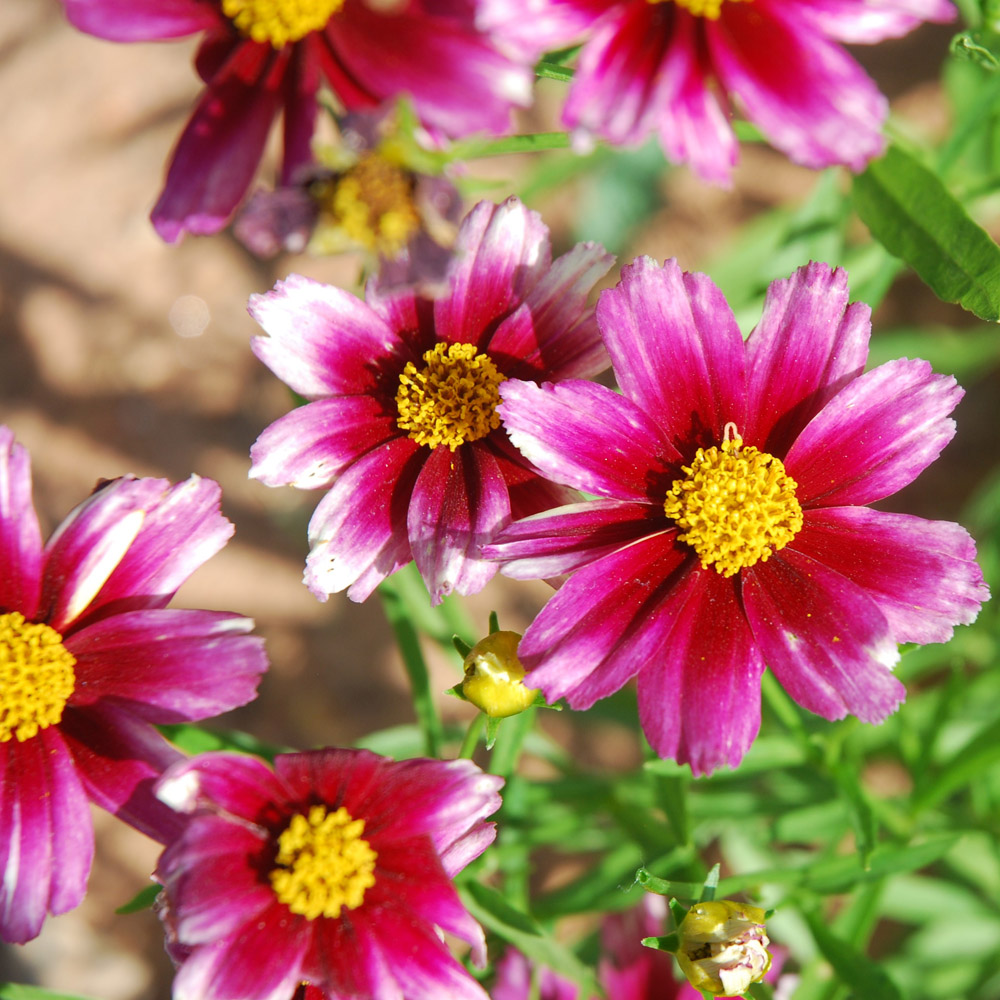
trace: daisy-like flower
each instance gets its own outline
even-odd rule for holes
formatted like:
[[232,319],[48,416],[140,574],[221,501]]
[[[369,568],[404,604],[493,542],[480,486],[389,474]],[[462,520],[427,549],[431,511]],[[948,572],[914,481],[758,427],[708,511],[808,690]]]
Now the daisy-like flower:
[[29,458],[7,427],[0,427],[0,828],[0,937],[21,943],[38,935],[47,912],[62,913],[79,904],[85,892],[94,846],[88,799],[160,841],[177,833],[177,817],[153,796],[153,780],[181,756],[155,731],[153,724],[203,719],[251,701],[267,664],[261,639],[246,635],[253,621],[228,613],[166,608],[181,582],[228,541],[233,527],[219,512],[219,487],[196,477],[172,487],[165,480],[122,478],[103,485],[67,517],[43,548],[32,501]]
[[613,0],[486,0],[482,23],[526,51],[538,54],[587,33],[563,113],[564,124],[581,134],[601,137],[613,143],[633,145],[656,133],[668,159],[691,165],[704,179],[725,184],[737,159],[737,142],[729,122],[732,100],[769,141],[796,162],[813,168],[843,163],[858,171],[884,147],[881,131],[888,104],[873,81],[839,43],[873,43],[907,33],[922,21],[950,21],[956,12],[949,0]]
[[409,289],[383,292],[377,280],[369,282],[364,303],[343,290],[293,275],[269,293],[251,298],[250,311],[269,336],[254,339],[253,350],[291,388],[311,401],[267,427],[252,449],[252,476],[267,484],[330,489],[311,518],[305,581],[320,600],[347,587],[350,599],[362,602],[384,578],[413,559],[436,603],[453,590],[466,595],[480,590],[496,571],[496,564],[480,556],[480,547],[509,520],[567,502],[574,494],[543,479],[509,442],[496,413],[500,385],[508,378],[539,381],[591,376],[606,367],[607,358],[586,296],[614,259],[599,246],[584,243],[552,262],[547,230],[539,216],[512,198],[499,206],[482,201],[461,223],[446,289],[433,301]]
[[206,234],[221,230],[244,195],[256,171],[274,118],[282,110],[284,147],[281,182],[290,185],[311,157],[310,145],[316,120],[318,90],[325,80],[345,111],[365,109],[408,94],[423,124],[447,137],[483,130],[501,134],[508,129],[512,107],[529,104],[532,79],[530,58],[511,59],[475,23],[479,0],[402,0],[386,3],[364,0],[62,0],[70,20],[80,31],[118,42],[162,40],[205,32],[194,64],[206,87],[174,151],[163,189],[151,217],[160,237],[172,243],[185,233]]
[[496,829],[484,819],[499,807],[502,779],[484,773],[470,761],[391,760],[363,750],[329,749],[277,756],[273,771],[258,759],[229,753],[210,753],[173,766],[158,784],[159,797],[190,817],[180,835],[165,849],[156,875],[164,886],[160,910],[167,929],[169,949],[179,964],[173,996],[187,1000],[290,1000],[294,994],[310,1000],[441,1000],[487,1000],[484,991],[453,957],[439,936],[440,930],[468,942],[477,963],[486,960],[483,931],[462,906],[451,879],[492,842]]
[[727,302],[708,277],[644,258],[625,268],[619,286],[603,293],[596,312],[622,394],[583,381],[541,386],[511,381],[502,385],[501,415],[514,443],[549,477],[600,497],[509,525],[486,552],[505,561],[504,572],[520,579],[572,574],[527,630],[518,649],[528,685],[584,709],[637,676],[640,719],[647,738],[660,755],[689,763],[696,775],[739,762],[759,730],[761,674],[766,664],[797,703],[831,720],[850,714],[879,723],[903,701],[905,688],[891,673],[901,642],[946,642],[955,624],[972,622],[987,593],[968,532],[958,525],[868,508],[911,482],[955,433],[949,414],[962,395],[953,378],[934,374],[925,361],[901,359],[863,374],[870,332],[870,308],[858,302],[849,306],[846,273],[815,262],[770,285],[761,321],[745,343]]

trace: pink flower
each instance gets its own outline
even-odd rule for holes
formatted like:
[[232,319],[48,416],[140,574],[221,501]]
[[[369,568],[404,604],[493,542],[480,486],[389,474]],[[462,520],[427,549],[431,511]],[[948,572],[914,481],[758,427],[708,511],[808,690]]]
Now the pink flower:
[[173,995],[188,1000],[289,1000],[302,983],[307,1000],[392,1000],[487,999],[481,988],[448,952],[439,930],[467,941],[477,962],[486,958],[483,931],[462,906],[451,879],[491,843],[496,831],[484,818],[499,808],[502,779],[482,773],[471,761],[391,760],[363,750],[330,749],[277,756],[273,771],[256,758],[226,753],[207,754],[172,767],[157,787],[161,799],[191,816],[181,834],[164,851],[157,874],[164,887],[161,915],[167,927],[169,948],[179,964]]
[[726,300],[707,277],[642,258],[624,270],[620,285],[602,294],[597,316],[623,394],[584,381],[542,386],[512,381],[502,387],[501,415],[513,442],[548,476],[601,498],[514,523],[486,551],[506,561],[504,572],[519,579],[573,574],[526,631],[519,648],[526,684],[582,710],[637,677],[640,717],[645,734],[659,755],[690,763],[696,775],[739,762],[759,728],[760,677],[766,663],[796,702],[830,720],[851,714],[878,723],[897,707],[906,693],[890,669],[898,660],[898,642],[946,642],[955,624],[972,622],[987,594],[971,537],[959,525],[870,509],[867,505],[899,491],[934,460],[955,431],[948,415],[963,394],[952,378],[933,374],[925,361],[898,359],[862,375],[870,332],[869,307],[848,301],[846,272],[813,263],[769,287],[761,321],[745,343]]
[[164,189],[151,215],[160,237],[172,243],[185,233],[208,234],[222,229],[245,193],[259,164],[274,117],[282,110],[284,147],[281,182],[290,185],[311,157],[310,146],[318,108],[317,93],[325,80],[345,111],[373,108],[385,100],[408,94],[424,124],[447,137],[483,130],[499,133],[508,130],[511,107],[530,103],[531,61],[510,59],[474,24],[479,0],[401,0],[390,4],[351,0],[148,0],[62,0],[70,20],[78,29],[105,39],[124,42],[169,39],[205,31],[195,67],[207,86],[174,150]]
[[250,299],[250,312],[270,336],[256,338],[252,349],[288,386],[311,401],[267,427],[252,449],[252,475],[267,484],[329,489],[311,519],[305,581],[320,600],[347,587],[350,599],[361,602],[392,572],[414,559],[436,603],[453,590],[466,595],[480,590],[496,571],[496,564],[481,557],[480,546],[511,519],[566,502],[575,495],[549,483],[511,446],[495,413],[500,383],[507,378],[538,380],[593,375],[607,365],[587,293],[613,260],[600,246],[584,243],[552,262],[547,229],[536,214],[511,198],[501,206],[482,201],[462,222],[446,290],[434,301],[409,290],[382,291],[379,281],[369,282],[364,303],[344,291],[293,275],[270,292]]
[[796,162],[813,168],[843,163],[858,171],[884,147],[881,131],[888,104],[871,79],[839,43],[872,43],[907,33],[922,21],[951,21],[956,11],[947,0],[574,0],[486,0],[481,24],[534,55],[588,32],[562,116],[566,127],[619,144],[636,145],[655,132],[669,160],[687,163],[706,180],[725,184],[737,157],[737,144],[729,122],[732,100],[771,142]]
[[161,841],[177,830],[176,816],[153,797],[153,780],[180,756],[153,728],[153,724],[203,719],[251,701],[266,663],[261,639],[247,636],[253,621],[229,613],[165,608],[181,582],[227,542],[233,528],[219,512],[219,487],[196,477],[172,487],[165,480],[121,478],[102,485],[66,518],[43,549],[31,497],[29,458],[7,427],[0,427],[0,770],[0,865],[0,936],[21,943],[38,935],[47,912],[58,914],[77,906],[84,895],[94,847],[88,799]]

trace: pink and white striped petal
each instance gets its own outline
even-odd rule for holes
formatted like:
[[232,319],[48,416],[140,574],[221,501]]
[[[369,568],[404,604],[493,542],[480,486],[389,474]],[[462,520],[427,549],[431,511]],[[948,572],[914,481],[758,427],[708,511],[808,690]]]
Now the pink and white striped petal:
[[0,575],[0,607],[8,611],[19,611],[29,620],[34,620],[37,613],[42,571],[42,545],[39,525],[32,503],[30,458],[26,449],[15,442],[13,433],[5,426],[0,426],[0,566],[4,567]]
[[220,10],[212,5],[194,0],[146,0],[139,6],[132,0],[63,0],[68,19],[78,29],[94,36],[117,42],[151,41],[180,37],[203,30],[207,31],[226,25]]

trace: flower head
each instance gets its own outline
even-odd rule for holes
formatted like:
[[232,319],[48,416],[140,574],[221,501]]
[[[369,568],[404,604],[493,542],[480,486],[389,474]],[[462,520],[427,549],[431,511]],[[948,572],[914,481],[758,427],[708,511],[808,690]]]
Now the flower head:
[[481,130],[506,132],[512,108],[529,104],[532,78],[530,57],[512,58],[475,24],[480,0],[404,0],[386,5],[353,0],[145,0],[124,4],[117,0],[62,0],[70,21],[80,30],[114,41],[158,40],[205,32],[195,63],[206,87],[174,151],[163,190],[152,212],[153,225],[164,239],[173,243],[186,232],[205,234],[221,230],[244,195],[256,171],[274,118],[282,111],[284,119],[283,185],[291,184],[311,158],[310,145],[317,115],[319,87],[326,82],[345,111],[370,109],[406,93],[423,124],[442,136],[458,136]]
[[189,817],[181,833],[166,847],[156,875],[164,886],[160,911],[167,929],[169,949],[179,964],[174,993],[186,1000],[288,1000],[294,995],[319,1000],[349,996],[366,1000],[437,1000],[441,995],[463,1000],[486,1000],[483,991],[450,954],[438,934],[440,930],[468,942],[477,961],[485,959],[483,931],[462,906],[451,879],[490,844],[496,831],[484,818],[499,808],[502,779],[484,774],[470,761],[407,760],[398,763],[367,751],[330,749],[277,756],[273,770],[256,758],[227,753],[207,754],[172,766],[157,786],[161,799]]
[[533,703],[537,692],[522,684],[525,671],[517,657],[517,650],[521,635],[511,631],[496,631],[479,641],[464,658],[464,677],[461,687],[463,696],[491,718],[503,718],[522,712]]
[[804,0],[617,0],[606,3],[578,0],[486,0],[481,23],[530,54],[557,48],[582,35],[586,36],[563,113],[564,124],[584,136],[598,136],[617,144],[635,145],[655,132],[669,160],[687,163],[707,180],[726,183],[737,158],[737,142],[729,121],[733,102],[771,143],[797,162],[813,168],[843,163],[858,171],[884,147],[881,131],[888,104],[871,79],[839,43],[872,43],[907,33],[922,21],[950,21],[956,13],[949,0],[835,0],[819,4]]
[[697,989],[719,996],[743,995],[752,983],[760,981],[768,971],[772,961],[767,949],[769,941],[764,928],[765,912],[756,907],[731,900],[697,902],[688,912],[679,928],[680,947],[677,952],[678,961],[689,982]]
[[510,444],[497,416],[500,388],[506,379],[554,379],[595,374],[606,362],[587,295],[613,259],[599,246],[584,243],[552,262],[547,231],[538,216],[512,198],[499,207],[483,201],[462,221],[445,290],[433,300],[410,289],[383,291],[380,281],[369,282],[364,303],[343,291],[293,275],[269,293],[251,298],[250,311],[269,336],[255,338],[253,350],[274,372],[310,402],[267,427],[252,449],[252,475],[267,484],[330,489],[311,519],[305,582],[320,599],[346,588],[351,599],[363,601],[384,578],[413,558],[436,602],[453,590],[466,594],[480,590],[496,571],[496,564],[481,557],[480,548],[506,521],[564,502],[574,494],[548,483]]
[[177,831],[176,816],[153,796],[153,781],[180,756],[152,725],[207,718],[252,700],[266,663],[261,640],[247,635],[253,622],[229,613],[166,608],[180,584],[227,541],[233,528],[219,512],[219,486],[196,477],[172,487],[163,480],[126,477],[103,484],[65,519],[44,547],[33,507],[28,455],[6,427],[0,427],[0,698],[0,865],[6,874],[0,887],[0,937],[18,943],[37,936],[47,912],[61,913],[79,904],[84,894],[94,846],[88,799],[162,842]]
[[521,579],[573,574],[528,628],[518,649],[528,684],[583,709],[637,677],[640,716],[646,736],[660,755],[690,763],[695,774],[738,763],[760,727],[760,676],[766,662],[792,697],[809,710],[834,720],[850,713],[868,722],[882,721],[905,696],[892,672],[900,643],[946,641],[955,624],[972,622],[987,594],[970,536],[959,525],[870,509],[867,505],[898,491],[934,460],[955,431],[948,415],[962,395],[953,378],[933,374],[925,361],[900,359],[863,374],[870,332],[869,307],[848,301],[846,274],[814,263],[771,285],[759,324],[745,343],[728,304],[708,277],[639,258],[598,302],[598,319],[622,393],[579,381],[540,386],[510,380],[501,387],[501,416],[514,444],[550,478],[600,497],[514,523],[486,551],[505,562],[504,572]]

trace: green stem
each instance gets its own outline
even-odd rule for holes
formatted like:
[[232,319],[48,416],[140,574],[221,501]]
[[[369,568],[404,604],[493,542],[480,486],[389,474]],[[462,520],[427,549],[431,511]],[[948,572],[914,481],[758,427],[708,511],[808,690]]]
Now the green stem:
[[506,778],[512,774],[517,764],[524,741],[533,724],[537,709],[531,707],[509,719],[509,727],[505,727],[505,738],[499,741],[490,761],[489,771],[494,774]]
[[467,730],[458,754],[458,759],[471,759],[478,745],[485,718],[484,713],[480,712],[472,719]]
[[568,82],[572,81],[574,74],[573,68],[564,66],[559,64],[543,60],[536,64],[535,69],[535,73],[537,77],[542,78],[553,79],[562,82]]
[[520,134],[487,141],[477,140],[454,145],[453,150],[455,159],[464,160],[527,152],[537,152],[555,149],[564,149],[570,147],[570,136],[564,132],[544,132],[542,133]]

